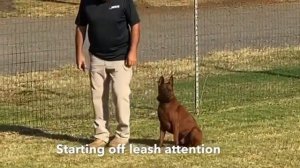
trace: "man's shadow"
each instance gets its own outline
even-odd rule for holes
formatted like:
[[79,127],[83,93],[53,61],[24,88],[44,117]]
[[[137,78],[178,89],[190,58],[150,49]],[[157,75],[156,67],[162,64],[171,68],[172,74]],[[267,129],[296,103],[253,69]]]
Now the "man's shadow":
[[[30,136],[41,137],[56,140],[60,140],[79,143],[83,145],[87,144],[93,141],[94,140],[91,136],[91,138],[86,138],[73,136],[65,134],[59,134],[46,132],[40,129],[27,127],[25,126],[14,125],[0,124],[0,132],[15,132],[20,134],[21,135]],[[131,138],[129,142],[132,143],[140,145],[151,146],[158,143],[158,139],[143,139]],[[171,143],[173,142],[167,141],[164,142],[167,143]]]
[[58,134],[46,132],[40,129],[23,126],[15,125],[0,124],[0,132],[15,132],[20,134],[21,135],[30,136],[41,137],[56,140],[64,140],[72,142],[78,142],[82,144],[86,143],[90,141],[90,139],[88,138],[77,137],[65,134]]

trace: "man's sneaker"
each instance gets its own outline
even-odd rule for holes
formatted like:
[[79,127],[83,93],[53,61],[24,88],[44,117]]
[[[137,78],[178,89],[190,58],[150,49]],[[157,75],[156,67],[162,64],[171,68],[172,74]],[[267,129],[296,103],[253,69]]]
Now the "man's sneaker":
[[117,147],[119,145],[124,145],[122,144],[127,145],[129,143],[129,139],[125,138],[114,137],[113,140],[110,141],[109,146],[110,147]]
[[92,142],[93,143],[88,144],[88,147],[97,147],[95,148],[101,147],[105,147],[107,144],[108,143],[100,139],[97,139]]

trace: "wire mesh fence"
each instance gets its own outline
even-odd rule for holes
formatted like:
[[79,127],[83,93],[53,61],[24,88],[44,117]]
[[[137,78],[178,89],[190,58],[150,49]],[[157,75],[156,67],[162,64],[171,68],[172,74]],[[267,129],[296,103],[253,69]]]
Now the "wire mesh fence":
[[[5,2],[7,10],[10,4],[12,9],[1,12],[0,57],[0,81],[1,85],[0,104],[0,115],[2,127],[9,125],[19,125],[31,128],[38,128],[44,131],[82,136],[90,136],[93,132],[93,112],[90,89],[89,74],[78,71],[75,66],[75,46],[74,42],[75,34],[75,18],[79,5],[79,0],[68,1],[60,0],[55,1],[19,0],[11,3]],[[138,11],[141,19],[142,27],[141,41],[139,47],[139,63],[135,70],[131,84],[132,89],[131,102],[131,117],[133,133],[140,130],[133,128],[136,123],[148,120],[156,120],[157,97],[157,80],[161,74],[167,78],[174,74],[176,94],[192,113],[195,107],[194,89],[195,91],[194,48],[194,11],[193,6],[188,6],[175,8],[165,7],[163,9],[149,8],[145,5],[138,5]],[[112,103],[110,103],[111,121],[112,125],[116,125],[115,118],[115,111]],[[85,56],[89,61],[88,47],[90,42],[86,38],[85,45]]]
[[[298,86],[300,74],[300,57],[299,53],[300,31],[300,23],[299,19],[300,13],[300,6],[299,1],[292,3],[283,2],[285,3],[265,2],[259,3],[230,4],[223,6],[207,6],[199,10],[200,23],[200,36],[201,70],[201,109],[203,113],[231,112],[237,109],[243,109],[251,107],[260,107],[267,104],[271,106],[278,103],[283,108],[289,107],[290,103],[279,103],[279,101],[299,102],[299,95],[300,91]],[[237,116],[246,118],[244,120],[250,122],[252,113],[247,116],[241,116]],[[267,110],[261,108],[260,114],[262,117]],[[294,109],[296,112],[300,109]]]
[[[285,100],[299,97],[300,50],[299,46],[300,38],[300,3],[296,1],[291,3],[268,3],[262,2],[248,3],[244,1],[240,3],[231,3],[225,2],[216,4],[209,1],[199,1],[198,17],[199,51],[195,51],[195,25],[194,6],[192,1],[185,1],[181,7],[170,7],[176,5],[174,1],[156,1],[137,1],[139,13],[142,25],[142,32],[139,50],[139,64],[136,68],[131,85],[132,89],[131,101],[133,133],[143,131],[134,126],[141,122],[145,122],[145,128],[148,120],[156,120],[157,97],[157,81],[160,74],[169,77],[172,73],[175,78],[175,87],[177,97],[191,112],[195,112],[195,94],[195,53],[199,52],[200,74],[200,108],[201,114],[205,114],[221,112],[229,112],[233,109],[269,103],[270,104]],[[0,120],[2,125],[21,125],[65,134],[92,135],[93,112],[91,101],[88,73],[79,72],[75,67],[74,21],[80,1],[58,1],[17,0],[13,1],[0,1],[5,10],[1,9],[0,30],[0,92]],[[85,54],[88,59],[88,39],[86,39],[85,48]],[[113,104],[111,104],[112,123],[115,124]],[[154,131],[142,133],[145,137],[155,135]],[[169,7],[152,7],[154,3],[161,6],[162,2]]]

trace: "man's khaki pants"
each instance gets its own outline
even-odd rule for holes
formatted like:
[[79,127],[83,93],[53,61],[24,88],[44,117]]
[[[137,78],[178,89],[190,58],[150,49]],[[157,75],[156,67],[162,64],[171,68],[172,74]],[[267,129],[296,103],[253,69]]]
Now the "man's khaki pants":
[[116,137],[122,138],[129,139],[130,133],[129,123],[130,117],[130,94],[131,92],[130,87],[130,83],[132,76],[132,68],[126,67],[124,60],[120,61],[106,61],[98,58],[90,54],[91,59],[90,64],[90,79],[91,83],[92,99],[95,115],[94,128],[95,126],[95,133],[94,137],[103,141],[108,142],[109,140],[109,132],[108,128],[109,116],[109,91],[110,81],[112,84],[112,88],[113,102],[116,109],[116,117],[118,124],[116,131]]

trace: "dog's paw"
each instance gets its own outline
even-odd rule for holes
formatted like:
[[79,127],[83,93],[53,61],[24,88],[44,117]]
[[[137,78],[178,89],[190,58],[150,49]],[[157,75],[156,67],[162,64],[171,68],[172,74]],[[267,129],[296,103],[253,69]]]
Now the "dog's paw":
[[158,143],[156,145],[159,147],[165,147],[167,145]]

